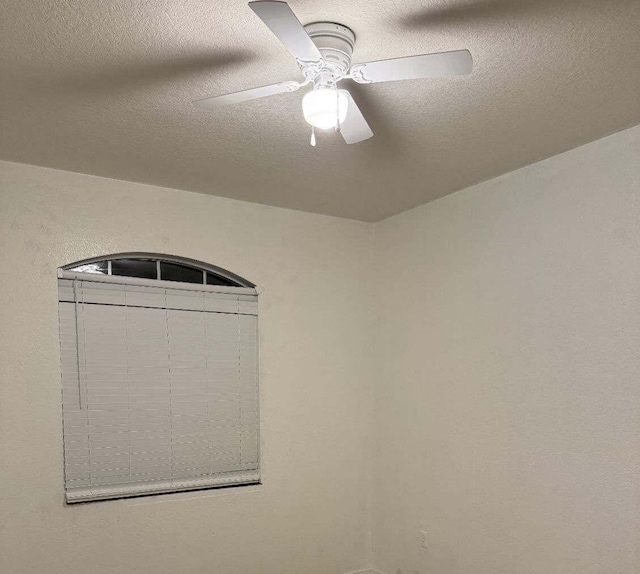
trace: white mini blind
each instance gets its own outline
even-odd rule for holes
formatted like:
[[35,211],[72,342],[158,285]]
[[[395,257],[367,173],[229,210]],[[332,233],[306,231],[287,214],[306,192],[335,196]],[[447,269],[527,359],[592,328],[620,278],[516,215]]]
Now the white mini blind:
[[254,289],[189,285],[186,289],[168,282],[131,279],[129,284],[118,278],[100,277],[59,279],[59,302],[66,499],[68,503],[259,482],[259,416],[257,338],[257,296]]

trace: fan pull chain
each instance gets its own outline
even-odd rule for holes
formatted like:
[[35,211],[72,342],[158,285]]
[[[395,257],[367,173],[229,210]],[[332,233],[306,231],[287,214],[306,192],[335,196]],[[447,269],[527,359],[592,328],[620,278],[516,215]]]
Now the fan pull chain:
[[335,129],[338,133],[340,132],[339,111],[340,100],[336,82],[334,77],[334,87],[336,94],[336,125]]
[[315,129],[314,126],[312,126],[310,144],[311,146],[315,147],[316,145]]

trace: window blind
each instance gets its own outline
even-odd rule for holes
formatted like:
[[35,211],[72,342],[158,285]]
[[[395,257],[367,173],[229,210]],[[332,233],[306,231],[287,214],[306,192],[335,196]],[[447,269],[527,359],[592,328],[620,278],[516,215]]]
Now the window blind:
[[98,276],[88,278],[65,272],[59,282],[59,318],[61,353],[65,481],[66,499],[68,503],[259,482],[259,417],[257,341],[257,297],[255,289],[176,284],[166,282]]

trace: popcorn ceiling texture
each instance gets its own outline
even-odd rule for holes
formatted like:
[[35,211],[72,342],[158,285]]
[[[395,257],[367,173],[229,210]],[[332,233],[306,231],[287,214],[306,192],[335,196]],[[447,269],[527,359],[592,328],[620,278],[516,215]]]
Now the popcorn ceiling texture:
[[471,49],[476,64],[473,76],[350,87],[376,134],[373,140],[347,147],[336,134],[319,134],[317,148],[309,147],[310,128],[302,118],[300,91],[209,113],[193,108],[191,100],[296,78],[299,71],[294,61],[242,0],[126,1],[3,0],[0,10],[0,159],[219,195],[248,201],[369,221],[375,221],[639,123],[640,94],[640,2],[633,0],[360,0],[290,1],[303,23],[328,19],[350,25],[357,35],[354,62],[465,48]]

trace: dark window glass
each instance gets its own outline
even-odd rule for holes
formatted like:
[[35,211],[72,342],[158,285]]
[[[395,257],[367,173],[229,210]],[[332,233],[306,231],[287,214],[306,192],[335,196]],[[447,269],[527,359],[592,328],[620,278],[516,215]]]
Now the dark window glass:
[[174,263],[164,262],[160,262],[160,280],[177,281],[191,283],[203,284],[203,274],[202,270]]
[[208,286],[209,285],[234,286],[240,285],[236,282],[222,276],[207,271],[206,277]]
[[117,259],[112,261],[112,275],[133,277],[153,279],[157,279],[156,261],[151,260],[133,259]]
[[[203,284],[203,270],[189,265],[164,261],[160,261],[160,277],[158,277],[157,260],[147,259],[126,258],[111,260],[111,274],[117,276],[134,277],[150,279],[160,279],[164,280],[197,284]],[[109,274],[108,260],[74,266],[70,271],[88,273]],[[241,287],[241,283],[214,272],[205,271],[206,280],[205,284],[210,285]]]
[[80,265],[69,270],[71,271],[78,272],[101,274],[108,274],[108,261],[98,261],[100,262],[89,263]]

